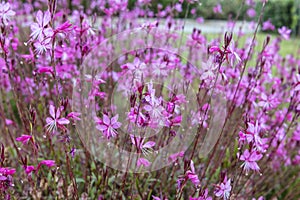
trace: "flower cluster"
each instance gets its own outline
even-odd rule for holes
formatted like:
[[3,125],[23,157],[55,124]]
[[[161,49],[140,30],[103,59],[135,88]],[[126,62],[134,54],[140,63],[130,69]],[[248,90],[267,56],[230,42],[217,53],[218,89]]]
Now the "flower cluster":
[[[0,199],[42,199],[47,197],[61,199],[153,199],[157,200],[176,199],[204,200],[219,199],[298,199],[300,195],[294,188],[299,188],[300,143],[300,59],[296,50],[287,54],[281,52],[285,42],[294,43],[292,30],[288,26],[276,27],[271,18],[262,22],[263,11],[268,5],[268,1],[245,0],[241,5],[251,21],[251,33],[245,33],[235,20],[228,20],[226,31],[219,34],[205,33],[199,26],[186,31],[190,24],[184,19],[177,19],[178,16],[192,16],[196,22],[206,24],[194,6],[199,2],[191,0],[179,0],[167,5],[149,0],[130,1],[126,0],[50,1],[1,1],[0,6],[0,126],[1,133],[0,160]],[[212,13],[219,15],[225,12],[224,1],[212,6]],[[111,168],[110,164],[117,161],[123,173]],[[98,153],[111,162],[101,163],[96,157]],[[259,30],[279,32],[271,36],[259,33]],[[132,163],[124,161],[121,153],[127,152]],[[116,147],[120,151],[112,156],[113,149],[105,146]],[[263,44],[257,36],[264,36]],[[152,173],[138,173],[147,170]],[[162,166],[163,161],[169,166]]]

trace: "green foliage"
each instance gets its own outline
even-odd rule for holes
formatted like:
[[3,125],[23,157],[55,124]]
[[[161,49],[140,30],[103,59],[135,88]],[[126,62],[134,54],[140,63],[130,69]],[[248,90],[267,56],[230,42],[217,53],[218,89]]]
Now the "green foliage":
[[[295,4],[296,4],[294,0],[284,0],[286,1],[278,0],[274,0],[268,2],[264,12],[263,21],[267,21],[269,18],[276,28],[278,28],[284,26],[294,29],[297,24],[297,16]],[[257,11],[258,13],[261,9],[262,4],[257,4]]]
[[[197,5],[198,14],[205,18],[206,19],[219,19],[228,20],[226,19],[231,18],[233,19],[237,17],[241,20],[245,18],[246,16],[247,7],[243,5],[243,0],[229,0],[225,1],[213,0],[204,0],[206,1],[201,1],[201,6]],[[223,13],[221,14],[217,14],[213,12],[213,7],[219,3],[221,4]]]
[[[180,13],[175,17],[184,18],[186,14],[186,10],[188,9],[188,13],[187,17],[192,17],[191,12],[190,14],[191,9],[196,9],[197,13],[197,16],[201,16],[207,19],[222,19],[227,20],[229,16],[230,17],[235,18],[237,15],[240,8],[243,3],[243,0],[228,0],[224,1],[214,0],[201,0],[200,3],[189,4],[185,0],[182,5],[183,12]],[[179,1],[169,0],[151,0],[151,4],[148,8],[155,13],[156,13],[158,12],[157,7],[160,3],[164,9],[168,6],[172,6],[174,4],[178,2]],[[213,11],[213,7],[219,3],[220,2],[221,3],[223,12],[222,14],[215,14]],[[131,9],[133,8],[137,1],[138,0],[128,0],[128,8]],[[245,5],[241,10],[241,12],[239,16],[239,19],[243,19],[245,15],[247,7],[246,9]]]

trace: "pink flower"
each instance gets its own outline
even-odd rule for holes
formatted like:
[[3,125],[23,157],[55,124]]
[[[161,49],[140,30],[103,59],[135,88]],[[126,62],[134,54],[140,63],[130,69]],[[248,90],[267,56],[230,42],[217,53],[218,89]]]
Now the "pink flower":
[[153,150],[152,147],[154,147],[156,143],[153,141],[149,141],[145,143],[144,144],[145,140],[144,138],[137,137],[133,135],[130,135],[131,140],[134,145],[139,149],[137,150],[141,150],[143,154],[147,155],[149,152]]
[[247,15],[251,18],[255,17],[256,16],[256,12],[255,9],[251,8],[247,10]]
[[174,6],[177,12],[182,12],[182,5],[177,3],[175,6]]
[[200,75],[200,79],[206,81],[210,81],[214,79],[217,73],[216,71],[218,67],[213,61],[214,60],[210,59],[206,62],[202,62],[202,66],[203,72],[201,76]]
[[209,52],[212,53],[217,52],[221,52],[221,49],[217,46],[212,46],[209,48]]
[[240,166],[245,170],[246,174],[247,175],[250,169],[255,171],[259,171],[260,169],[256,161],[260,160],[263,156],[259,152],[255,150],[250,153],[248,149],[246,149],[243,154],[242,156],[241,154],[240,160],[244,161],[244,163]]
[[31,26],[32,33],[31,33],[30,37],[34,39],[39,39],[39,41],[42,41],[44,37],[43,33],[44,34],[46,32],[53,32],[51,28],[46,28],[46,27],[49,23],[51,19],[51,14],[48,10],[43,13],[43,12],[39,10],[37,13],[36,18],[37,23],[33,23]]
[[26,174],[29,174],[36,169],[35,168],[34,166],[26,166],[25,170]]
[[284,26],[278,29],[279,34],[283,37],[281,38],[284,38],[285,40],[289,40],[290,38],[291,30]]
[[227,60],[229,61],[231,66],[233,66],[235,62],[240,62],[241,60],[240,56],[237,54],[234,42],[232,41],[229,45],[226,50],[227,50],[226,52]]
[[51,49],[51,44],[49,43],[41,42],[39,41],[34,43],[35,51],[37,54],[42,54],[46,52]]
[[168,119],[166,122],[166,126],[170,127],[173,126],[180,126],[182,120],[182,116],[180,115],[178,116],[177,116],[171,119]]
[[71,26],[73,25],[68,21],[67,21],[57,27],[54,32],[56,33],[54,34],[61,33],[66,33],[72,30]]
[[196,20],[196,22],[200,24],[204,23],[204,18],[202,17],[198,17]]
[[239,133],[240,141],[247,141],[247,143],[253,142],[255,145],[258,151],[263,152],[265,151],[268,146],[267,142],[267,138],[262,138],[260,137],[261,125],[258,124],[258,121],[256,121],[255,124],[251,123],[247,123],[248,127],[246,131],[246,133],[241,132]]
[[172,162],[176,161],[179,157],[183,157],[184,155],[184,151],[180,151],[180,152],[170,155],[168,159],[169,159],[170,162]]
[[213,12],[216,13],[222,13],[222,8],[221,4],[217,4],[213,9]]
[[116,130],[117,129],[121,127],[121,123],[119,122],[118,121],[118,115],[115,116],[110,119],[109,118],[105,113],[103,116],[102,124],[96,126],[97,129],[101,131],[102,131],[103,135],[107,137],[109,139],[110,137],[114,137],[118,134]]
[[57,130],[57,127],[64,129],[65,129],[64,125],[67,124],[69,124],[70,121],[68,119],[64,118],[60,118],[62,108],[54,109],[56,108],[52,105],[50,105],[49,110],[50,116],[52,117],[47,117],[46,120],[47,124],[45,125],[48,127],[47,131],[49,131],[49,132]]
[[191,169],[186,172],[186,176],[197,188],[200,183],[200,181],[197,174],[196,174],[193,161],[191,159],[190,166]]
[[152,195],[153,200],[168,200],[166,197],[162,198],[160,198],[156,196]]
[[271,30],[271,31],[275,30],[275,26],[271,23],[270,19],[264,22],[263,23],[262,30],[266,31],[267,30]]
[[162,199],[153,195],[152,196],[153,200],[160,200]]
[[13,121],[9,119],[5,119],[5,120],[6,125],[10,126],[8,125],[13,125],[15,123]]
[[75,120],[80,120],[79,115],[80,117],[81,113],[76,112],[72,112],[68,114],[66,118],[71,118]]
[[231,184],[231,180],[229,178],[228,181],[226,175],[222,183],[216,186],[216,188],[214,192],[214,194],[218,197],[223,197],[224,200],[225,200],[229,199],[230,193],[232,188],[230,184]]
[[201,191],[201,195],[200,193],[199,197],[194,198],[192,197],[189,198],[189,200],[212,200],[212,197],[208,196],[208,189],[203,190],[205,191]]
[[261,100],[258,104],[260,106],[264,108],[262,109],[269,110],[276,107],[280,102],[278,100],[275,95],[270,95],[269,98],[266,94],[262,93]]
[[39,73],[53,73],[53,68],[49,66],[42,66],[38,68],[37,71]]
[[48,167],[49,168],[50,168],[56,165],[55,161],[53,160],[44,160],[40,162],[36,170],[37,172],[39,170],[42,165],[44,165]]
[[33,137],[29,135],[23,135],[20,137],[16,138],[16,141],[23,142],[21,143],[25,144]]
[[0,5],[0,20],[4,23],[2,24],[7,25],[10,19],[10,17],[14,16],[15,14],[15,12],[11,10],[10,5],[9,3],[2,2]]
[[13,168],[1,168],[0,166],[0,174],[5,176],[12,175],[17,171]]
[[298,125],[297,129],[294,131],[292,139],[296,141],[300,141],[300,125]]
[[144,158],[139,158],[137,162],[137,167],[140,167],[142,165],[146,167],[150,166],[151,163],[146,159]]
[[[4,191],[8,189],[8,188],[13,186],[12,177],[12,176],[16,171],[15,169],[7,168],[1,168],[0,166],[0,194],[4,194],[3,193],[3,189]],[[0,196],[4,197],[2,195]],[[8,199],[10,199],[9,197]]]

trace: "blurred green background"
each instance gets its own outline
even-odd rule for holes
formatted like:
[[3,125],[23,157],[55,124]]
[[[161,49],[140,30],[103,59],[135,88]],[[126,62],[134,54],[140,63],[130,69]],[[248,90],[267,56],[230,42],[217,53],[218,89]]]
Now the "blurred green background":
[[[189,10],[196,9],[196,17],[202,17],[205,19],[217,19],[226,20],[230,18],[235,19],[237,16],[239,20],[251,20],[251,18],[247,15],[247,11],[250,7],[246,5],[245,0],[200,0],[196,3],[188,5],[187,1],[185,0],[183,4],[183,12],[178,13],[177,17],[181,18],[185,17],[186,10],[189,6]],[[274,24],[276,28],[275,31],[280,27],[285,26],[293,30],[293,35],[300,35],[300,0],[268,0],[266,8],[263,17],[263,21],[271,20],[272,24]],[[157,14],[157,5],[160,4],[165,8],[169,5],[175,4],[179,0],[152,0],[151,5],[147,7]],[[254,7],[257,14],[256,18],[253,19],[257,21],[262,5],[261,0],[253,0],[257,3]],[[223,12],[217,14],[213,12],[213,7],[220,2]],[[137,0],[129,0],[129,9],[133,8]],[[189,11],[187,17],[191,18],[195,17]]]

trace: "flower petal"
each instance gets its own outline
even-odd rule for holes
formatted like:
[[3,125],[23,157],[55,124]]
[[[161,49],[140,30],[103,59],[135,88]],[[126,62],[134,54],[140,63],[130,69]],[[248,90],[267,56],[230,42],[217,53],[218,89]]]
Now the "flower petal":
[[36,18],[37,22],[40,27],[42,27],[43,23],[43,14],[41,10],[40,9],[37,13]]
[[48,10],[44,13],[43,22],[43,28],[45,26],[50,22],[51,18],[51,14]]
[[150,141],[146,142],[143,146],[143,148],[153,148],[151,147],[155,146],[156,143],[153,141]]
[[71,122],[69,120],[65,118],[60,118],[62,119],[59,119],[58,118],[57,123],[61,125],[62,124],[68,124]]
[[110,120],[108,116],[104,114],[103,117],[103,123],[107,125],[110,125]]
[[50,105],[49,108],[49,112],[52,118],[53,116],[54,120],[56,118],[55,115],[55,107],[52,105]]

